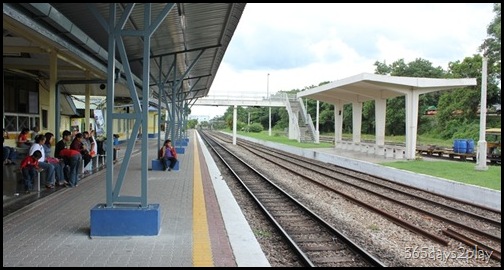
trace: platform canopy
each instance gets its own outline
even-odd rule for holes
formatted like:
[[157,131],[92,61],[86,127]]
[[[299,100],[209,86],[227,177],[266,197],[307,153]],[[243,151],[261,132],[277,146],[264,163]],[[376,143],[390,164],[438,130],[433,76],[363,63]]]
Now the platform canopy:
[[306,90],[298,93],[298,97],[313,99],[329,103],[342,102],[345,104],[353,102],[363,102],[376,99],[385,99],[392,98],[404,95],[410,91],[414,91],[420,94],[476,85],[476,79],[472,78],[456,79],[416,78],[418,77],[403,77],[383,75],[367,73],[360,74],[332,82],[318,87]]
[[[4,71],[27,75],[38,80],[46,80],[50,78],[51,66],[58,68],[52,76],[59,80],[82,82],[93,80],[99,81],[107,78],[109,32],[108,26],[111,9],[115,7],[118,26],[124,35],[121,40],[126,52],[128,64],[137,87],[141,88],[143,77],[143,65],[150,64],[151,97],[157,98],[159,94],[157,80],[165,79],[167,84],[172,84],[174,76],[183,81],[179,97],[190,101],[207,96],[225,53],[247,3],[69,3],[65,2],[51,3],[3,3],[3,63]],[[90,96],[106,96],[106,91],[97,83],[85,83],[62,84],[62,94],[73,95],[86,95],[85,84],[90,85]],[[159,25],[150,37],[150,62],[143,62],[144,45],[145,40],[141,35],[145,30],[153,27],[157,22]],[[121,83],[127,77],[126,64],[117,52],[116,76]],[[115,97],[131,97],[130,92],[124,84],[118,83],[115,90]],[[148,9],[150,27],[145,27],[145,13]],[[138,89],[137,94],[142,97],[142,91]]]

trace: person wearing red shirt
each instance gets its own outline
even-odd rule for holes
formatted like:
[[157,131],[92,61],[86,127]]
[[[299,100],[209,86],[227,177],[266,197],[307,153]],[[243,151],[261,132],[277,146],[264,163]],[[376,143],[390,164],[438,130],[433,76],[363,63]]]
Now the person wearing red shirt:
[[59,151],[59,156],[64,159],[66,164],[69,165],[69,186],[72,187],[76,187],[78,183],[78,170],[80,165],[82,161],[82,156],[80,152],[76,150],[72,149],[65,148]]
[[33,182],[36,176],[37,171],[42,171],[42,170],[39,166],[39,160],[42,156],[42,152],[38,150],[35,150],[31,156],[28,156],[23,159],[20,166],[20,169],[22,173],[24,184],[25,193],[30,193],[30,192],[33,188]]
[[87,149],[83,142],[83,141],[88,139],[84,138],[84,137],[83,133],[77,133],[74,138],[70,146],[70,149],[76,150],[80,152],[84,161],[84,166],[85,168],[90,161],[91,161],[91,157],[89,153],[89,149]]
[[46,159],[44,147],[43,146],[46,140],[46,138],[44,135],[38,134],[35,139],[35,143],[33,143],[29,150],[29,154],[31,155],[36,151],[41,151],[42,155],[40,159],[39,160],[39,166],[47,172],[46,182],[45,184],[46,188],[50,189],[54,189],[55,187],[55,173],[56,169],[59,170],[61,169],[59,165],[49,163]]
[[22,148],[30,148],[31,144],[32,144],[28,139],[28,134],[30,130],[27,128],[23,128],[17,138],[16,144],[17,142],[17,147]]
[[171,171],[171,169],[173,169],[176,164],[177,160],[177,154],[175,149],[171,144],[171,140],[167,139],[164,143],[164,144],[159,151],[158,156],[158,157],[163,165],[163,169],[166,171]]

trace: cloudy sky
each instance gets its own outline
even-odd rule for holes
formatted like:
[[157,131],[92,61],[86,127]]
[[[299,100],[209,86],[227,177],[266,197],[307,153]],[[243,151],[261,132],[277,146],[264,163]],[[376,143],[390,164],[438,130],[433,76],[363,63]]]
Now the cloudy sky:
[[[267,92],[271,94],[284,90],[300,89],[326,81],[334,81],[362,73],[374,73],[376,60],[390,64],[402,58],[408,63],[418,58],[425,59],[446,70],[449,62],[460,60],[478,53],[478,48],[487,36],[486,29],[495,16],[492,3],[426,4],[371,4],[367,3],[347,4],[294,4],[248,3],[245,9],[223,59],[208,96],[236,95],[245,96],[266,96]],[[207,115],[211,118],[223,114],[227,107],[192,106],[192,115]]]

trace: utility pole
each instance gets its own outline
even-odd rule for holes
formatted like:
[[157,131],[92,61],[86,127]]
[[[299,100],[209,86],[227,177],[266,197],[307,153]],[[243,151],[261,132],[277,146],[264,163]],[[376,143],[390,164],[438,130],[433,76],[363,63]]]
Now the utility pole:
[[487,59],[484,51],[483,55],[482,70],[481,91],[480,114],[480,125],[479,138],[477,150],[477,164],[474,169],[482,171],[484,170],[488,170],[487,161],[487,144],[485,136],[486,124],[486,114],[487,84]]
[[[270,137],[272,135],[271,124],[271,106],[269,106],[269,126],[268,133]],[[269,103],[271,103],[269,93],[269,75],[270,75],[268,72],[267,77],[267,98]]]

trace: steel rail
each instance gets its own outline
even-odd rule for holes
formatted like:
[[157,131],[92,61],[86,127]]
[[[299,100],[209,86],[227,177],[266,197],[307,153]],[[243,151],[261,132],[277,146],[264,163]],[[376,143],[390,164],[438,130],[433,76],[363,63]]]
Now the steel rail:
[[[400,186],[411,189],[416,190],[423,192],[449,200],[460,203],[468,205],[488,211],[497,214],[501,214],[501,211],[481,205],[473,203],[469,201],[464,200],[440,194],[430,191],[400,183],[378,176],[373,175],[359,171],[339,166],[334,164],[329,164],[337,168],[342,168],[345,170],[364,175],[378,179]],[[282,151],[269,148],[267,150],[267,154],[274,152],[279,154],[288,156],[295,159],[302,161],[305,163],[307,162],[306,160],[301,158],[298,156]],[[253,144],[249,142],[243,142],[247,140],[242,140],[238,143]],[[497,224],[497,223],[501,223],[497,221],[490,221],[489,222]],[[309,162],[311,164],[320,166],[313,162]],[[478,215],[473,213],[474,217],[479,217]],[[444,207],[442,203],[438,206]],[[346,173],[335,171],[339,173],[345,174]],[[259,145],[259,147],[263,147],[258,144],[253,145]]]
[[[500,241],[502,239],[500,237],[484,232],[479,229],[471,227],[467,225],[457,222],[445,217],[435,214],[431,212],[389,197],[377,192],[368,189],[355,184],[350,183],[334,177],[334,176],[315,170],[299,164],[297,165],[329,178],[342,182],[353,187],[370,193],[374,195],[411,209],[424,214],[453,225],[461,227],[476,234],[487,237],[496,241]],[[434,235],[428,236],[429,233],[419,228],[415,228],[411,227],[411,229],[425,235],[432,239],[444,244],[447,245],[447,241]],[[305,177],[297,170],[292,169],[270,159],[265,156],[260,156],[263,158],[296,174]],[[246,146],[242,146],[253,154],[257,154],[257,149],[254,148],[253,150]],[[328,187],[320,183],[309,178],[305,178],[310,181],[328,188]],[[331,188],[332,191],[345,196],[342,192]],[[358,200],[347,195],[346,196],[350,199],[357,202]],[[367,204],[360,202],[364,206]],[[391,216],[395,219],[397,218]],[[401,221],[397,220],[399,223]]]
[[[386,185],[371,181],[362,177],[360,177],[334,169],[330,169],[320,165],[315,162],[308,161],[291,155],[287,153],[276,152],[276,153],[289,156],[289,158],[295,159],[311,165],[321,167],[325,169],[330,170],[336,173],[341,174],[364,181],[369,184],[377,186],[383,188],[388,189],[406,196],[412,197],[419,200],[447,209],[451,211],[461,213],[484,221],[500,227],[501,223],[500,221],[485,217],[478,214],[454,207],[443,203],[430,200],[418,195],[403,191],[393,187],[386,186]],[[393,183],[403,187],[424,192],[424,190],[406,185],[393,182]],[[272,151],[263,151],[259,149],[254,149],[260,151],[266,154],[270,154]],[[384,180],[381,178],[373,175],[366,174],[365,175]],[[441,197],[448,200],[451,198],[443,197]],[[360,172],[356,172],[360,174],[365,174],[361,172]],[[471,206],[479,207],[481,206],[476,206],[471,204]],[[385,180],[386,182],[390,182],[390,180]],[[352,171],[354,170],[346,169]]]
[[254,172],[265,181],[267,182],[279,192],[280,192],[291,201],[297,205],[306,213],[315,220],[321,224],[327,229],[331,231],[332,234],[337,237],[332,239],[342,240],[345,244],[357,254],[358,254],[372,266],[386,266],[362,248],[360,247],[317,215],[307,208],[268,179],[254,168],[238,157],[225,147],[214,140],[212,140],[213,144],[209,142],[212,139],[202,136],[207,143],[211,148],[235,176],[241,183],[244,187],[251,195],[262,210],[267,216],[276,226],[280,226],[279,230],[286,238],[289,242],[293,241],[290,245],[292,246],[305,262],[306,265],[310,266],[314,266],[314,264],[308,256],[294,241],[276,220],[269,210],[266,208],[258,197],[250,192],[254,192],[241,180],[239,173],[236,173],[226,160],[213,145],[216,145],[225,151],[235,159],[239,161],[242,165],[247,167]]
[[453,238],[469,246],[475,247],[476,249],[480,249],[490,254],[490,257],[495,259],[499,261],[501,261],[501,252],[494,248],[488,246],[480,242],[460,233],[455,231],[449,228],[445,230],[442,230],[443,234],[444,234]]

